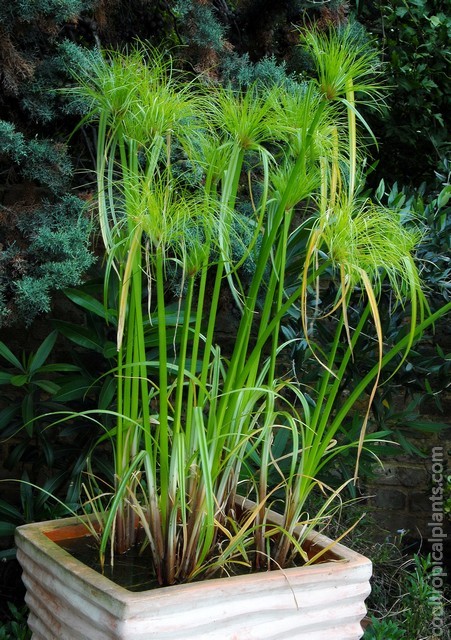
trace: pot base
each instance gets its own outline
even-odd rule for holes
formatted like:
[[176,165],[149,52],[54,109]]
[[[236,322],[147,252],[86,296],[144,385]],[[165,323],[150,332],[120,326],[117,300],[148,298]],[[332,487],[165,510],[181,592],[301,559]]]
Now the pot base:
[[[366,612],[364,600],[370,592],[371,561],[337,543],[333,548],[335,559],[320,564],[166,587],[136,593],[123,588],[73,557],[55,542],[68,537],[68,532],[76,526],[78,518],[68,519],[19,527],[16,534],[17,556],[23,568],[23,580],[27,588],[26,601],[30,609],[29,626],[33,632],[32,640],[330,640],[359,640],[362,635],[361,621]],[[322,547],[330,545],[331,540],[313,531],[309,538],[311,544]]]

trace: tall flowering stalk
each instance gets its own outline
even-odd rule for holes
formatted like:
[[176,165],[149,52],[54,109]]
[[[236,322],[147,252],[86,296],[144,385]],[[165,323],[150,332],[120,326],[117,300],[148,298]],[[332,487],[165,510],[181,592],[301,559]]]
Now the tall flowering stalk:
[[[270,89],[254,87],[241,94],[185,78],[158,53],[139,46],[128,55],[110,51],[76,75],[75,95],[91,102],[88,120],[97,123],[98,218],[106,253],[105,291],[112,279],[117,279],[117,393],[116,426],[107,433],[114,446],[115,486],[103,524],[101,552],[104,556],[109,542],[118,553],[130,548],[144,532],[154,573],[161,585],[190,580],[204,572],[213,572],[230,563],[285,566],[296,552],[303,557],[302,540],[293,534],[297,523],[305,521],[305,535],[330,505],[330,498],[314,518],[305,518],[306,501],[318,481],[318,473],[342,451],[333,445],[343,417],[334,416],[333,407],[346,364],[370,314],[377,318],[377,285],[386,273],[398,295],[421,301],[418,278],[411,255],[417,237],[402,230],[398,220],[385,214],[391,232],[382,247],[375,210],[355,197],[357,164],[356,92],[379,99],[380,85],[374,81],[374,58],[345,34],[328,38],[312,32],[306,41],[318,63],[318,80],[300,85],[296,93],[280,87]],[[342,276],[339,329],[313,408],[296,383],[279,379],[280,324],[291,307],[300,300],[307,334],[307,293],[327,265],[336,265]],[[311,229],[308,245],[298,258],[300,267],[296,284],[287,288],[285,278],[289,247],[297,228],[295,209],[308,200],[318,211],[301,224]],[[215,342],[220,297],[225,286],[231,291],[240,315],[234,347],[225,357]],[[253,216],[248,219],[251,241],[240,259],[234,257],[238,199],[245,197],[252,203]],[[251,480],[251,491],[257,506],[250,512],[237,517],[236,502],[249,459],[260,459],[260,473]],[[352,286],[363,282],[370,305],[353,333],[347,325],[346,309]],[[274,491],[283,493],[284,525],[277,527],[266,523],[266,508],[272,504]],[[289,433],[290,451],[283,472],[273,450],[274,436],[283,429]],[[178,288],[176,328],[168,322],[171,278]],[[335,372],[335,358],[342,331],[348,330],[349,351]],[[244,259],[253,259],[254,271],[248,284],[239,275]],[[377,382],[380,367],[360,384],[359,396],[370,383]],[[268,479],[271,466],[281,475],[278,487],[271,487]],[[150,343],[157,332],[158,359],[150,359]]]

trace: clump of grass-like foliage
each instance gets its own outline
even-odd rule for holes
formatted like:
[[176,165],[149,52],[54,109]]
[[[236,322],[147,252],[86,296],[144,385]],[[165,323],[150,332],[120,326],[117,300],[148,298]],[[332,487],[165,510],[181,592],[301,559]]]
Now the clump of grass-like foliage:
[[[117,329],[116,405],[115,426],[102,437],[113,444],[115,472],[113,489],[99,501],[92,478],[89,506],[101,521],[100,554],[126,551],[144,531],[149,560],[159,584],[171,584],[218,572],[236,563],[252,567],[287,567],[297,558],[310,563],[301,544],[314,525],[320,525],[339,491],[330,491],[317,479],[319,471],[343,452],[334,439],[346,414],[369,385],[376,385],[382,364],[409,347],[421,327],[423,302],[412,254],[418,235],[402,230],[397,218],[358,199],[355,184],[359,178],[357,142],[358,96],[380,103],[381,87],[374,54],[345,32],[325,34],[311,32],[306,41],[317,63],[319,79],[298,87],[258,85],[240,93],[204,84],[177,71],[166,57],[139,44],[128,53],[107,52],[74,73],[77,86],[70,90],[75,100],[83,99],[91,106],[84,121],[97,124],[98,217],[106,254],[105,292],[114,279],[118,287],[117,307],[107,312]],[[311,399],[296,382],[279,376],[280,326],[287,311],[300,301],[308,334],[307,294],[326,267],[336,268],[341,277],[341,292],[334,311],[340,316],[334,344],[324,363],[324,375]],[[376,296],[380,282],[387,277],[393,285],[395,295],[412,299],[412,328],[409,336],[381,359],[351,393],[345,411],[333,412],[342,376],[369,318],[374,319],[382,346]],[[224,357],[214,338],[223,287],[229,287],[241,316],[233,349]],[[298,227],[296,210],[307,201],[309,217],[301,223],[310,230],[310,240],[299,256],[301,267],[295,286],[285,287],[286,250]],[[253,206],[249,252],[236,261],[232,248],[236,202],[247,195]],[[348,326],[346,311],[351,289],[360,282],[369,301],[357,328]],[[181,281],[176,331],[167,325],[170,273]],[[174,164],[174,148],[204,177],[193,184]],[[316,487],[329,494],[314,515],[307,513],[307,500]],[[250,282],[240,278],[240,266],[251,252],[255,267]],[[279,509],[283,519],[278,527],[267,520],[267,507]],[[281,454],[273,447],[282,432],[289,447]],[[148,357],[155,330],[158,336],[158,357]],[[249,477],[249,460],[259,459],[259,474]],[[390,226],[382,241],[376,215]],[[102,423],[102,411],[83,414],[86,419]],[[256,503],[239,514],[246,495]],[[346,333],[348,341],[338,361],[336,355]],[[364,447],[364,428],[360,439],[347,447]],[[275,486],[268,481],[271,470],[278,478]]]

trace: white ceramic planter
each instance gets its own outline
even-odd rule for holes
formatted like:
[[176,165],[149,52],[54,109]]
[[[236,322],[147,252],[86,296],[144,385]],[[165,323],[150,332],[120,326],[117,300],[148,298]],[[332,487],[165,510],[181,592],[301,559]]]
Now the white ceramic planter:
[[[23,568],[23,580],[27,588],[26,601],[30,609],[29,626],[33,632],[32,640],[303,640],[358,640],[362,637],[361,621],[366,612],[364,601],[370,591],[371,561],[339,544],[334,546],[332,560],[316,565],[174,586],[136,593],[119,586],[74,558],[54,542],[72,536],[75,528],[82,536],[87,530],[74,517],[63,520],[20,526],[16,532],[17,556]],[[309,540],[316,550],[330,544],[330,540],[321,534],[313,533]]]

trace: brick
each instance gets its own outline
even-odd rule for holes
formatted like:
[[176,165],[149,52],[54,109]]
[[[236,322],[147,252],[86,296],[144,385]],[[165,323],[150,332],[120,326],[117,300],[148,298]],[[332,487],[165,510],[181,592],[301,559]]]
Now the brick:
[[378,489],[375,496],[374,501],[374,505],[379,508],[391,510],[404,510],[406,506],[407,501],[406,496],[403,492],[396,489],[388,488]]

